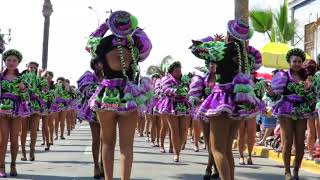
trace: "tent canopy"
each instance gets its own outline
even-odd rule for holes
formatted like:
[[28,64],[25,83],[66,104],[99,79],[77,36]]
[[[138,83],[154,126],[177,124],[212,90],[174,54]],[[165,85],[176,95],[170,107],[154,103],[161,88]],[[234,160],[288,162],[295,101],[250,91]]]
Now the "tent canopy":
[[[289,67],[289,65],[286,60],[286,55],[289,50],[293,48],[292,46],[283,43],[279,43],[271,42],[269,43],[267,43],[261,50],[262,58],[262,62],[265,67],[280,69],[288,69]],[[308,59],[311,59],[310,55],[306,54],[306,58]]]

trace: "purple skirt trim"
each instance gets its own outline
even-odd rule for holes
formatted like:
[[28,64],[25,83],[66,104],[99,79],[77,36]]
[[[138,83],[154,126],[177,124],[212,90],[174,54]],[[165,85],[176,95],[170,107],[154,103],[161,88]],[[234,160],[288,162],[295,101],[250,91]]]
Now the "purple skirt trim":
[[[161,114],[165,114],[179,116],[183,116],[188,115],[190,114],[191,106],[190,102],[188,101],[186,97],[172,98],[174,97],[164,97],[160,100],[159,100],[155,107],[154,111],[157,113]],[[182,112],[176,109],[178,104],[184,105],[187,109],[187,111],[186,112]]]
[[13,103],[13,108],[8,110],[0,110],[0,114],[5,115],[16,117],[26,117],[30,116],[30,109],[27,102],[25,101],[21,101],[19,96],[15,95],[11,93],[3,93],[1,96],[1,101],[4,100],[11,100]]
[[[90,107],[95,111],[110,111],[125,112],[134,111],[138,109],[145,109],[146,105],[137,105],[136,99],[143,96],[143,95],[147,93],[147,89],[145,88],[146,86],[142,84],[138,85],[131,83],[133,82],[128,82],[122,79],[104,79],[100,84],[90,99],[89,102]],[[119,104],[111,104],[100,101],[97,99],[102,99],[102,95],[105,91],[105,89],[111,90],[118,89],[120,93],[124,96],[127,95],[125,94],[129,95],[134,98],[133,99]]]
[[[291,118],[295,112],[296,106],[297,108],[299,103],[300,104],[304,102],[303,97],[296,95],[286,95],[288,96],[284,96],[278,103],[274,105],[272,115],[279,118],[282,117],[286,117]],[[315,112],[312,112],[308,113],[304,113],[299,115],[299,117],[305,119],[317,117],[317,113]]]
[[227,83],[229,84],[219,84],[214,87],[211,94],[207,97],[201,105],[196,113],[195,119],[197,119],[207,121],[212,117],[221,115],[223,113],[227,113],[230,118],[237,120],[241,120],[245,118],[252,118],[256,116],[257,112],[256,110],[250,111],[248,111],[244,109],[237,109],[235,104],[234,101],[233,84],[231,83]]
[[95,116],[94,117],[94,112],[89,105],[89,100],[86,100],[83,104],[83,106],[82,106],[77,114],[78,119],[83,120],[90,122],[98,121],[97,120]]

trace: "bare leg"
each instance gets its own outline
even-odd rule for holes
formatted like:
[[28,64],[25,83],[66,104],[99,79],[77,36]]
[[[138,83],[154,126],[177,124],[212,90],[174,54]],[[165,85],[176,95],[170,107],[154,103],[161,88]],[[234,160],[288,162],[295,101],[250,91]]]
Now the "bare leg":
[[179,127],[179,118],[176,116],[169,115],[168,117],[167,115],[167,119],[169,126],[171,134],[171,138],[173,143],[173,148],[175,156],[174,157],[174,161],[179,161],[179,157],[181,148],[181,146],[183,142],[181,141],[182,139]]
[[141,117],[144,119],[145,119],[145,129],[144,130],[147,137],[147,141],[149,141],[150,135],[150,131],[151,119],[150,118],[146,118],[146,116]]
[[101,132],[102,154],[103,163],[104,167],[104,171],[105,179],[108,180],[113,180],[113,176],[114,158],[114,152],[116,141],[116,128],[117,122],[116,117],[117,117],[115,112],[109,111],[100,111],[102,112],[97,112],[97,117],[100,123],[101,128]]
[[274,130],[274,128],[266,128],[265,132],[263,136],[263,137],[259,143],[259,144],[263,144],[266,140],[271,134]]
[[72,114],[71,110],[67,110],[66,114],[66,118],[67,132],[67,136],[70,136],[72,124]]
[[159,116],[154,116],[156,127],[156,143],[159,148],[160,131],[161,127],[161,121]]
[[151,146],[154,147],[155,145],[156,134],[157,132],[156,133],[157,128],[157,124],[155,116],[148,114],[146,114],[146,119],[150,121],[151,123],[151,135],[150,133],[151,137],[150,135],[151,141]]
[[295,129],[294,127],[295,133],[295,139],[294,137],[295,143],[295,152],[294,169],[294,176],[298,176],[299,170],[304,154],[304,150],[305,144],[304,145],[305,136],[305,132],[307,128],[307,120],[305,119],[301,119],[297,121],[296,121],[294,125],[295,125]]
[[7,150],[7,146],[9,137],[10,127],[10,123],[8,122],[12,121],[6,116],[1,116],[0,119],[0,173],[3,174],[5,173],[5,158]]
[[35,114],[31,116],[30,125],[30,134],[31,138],[29,139],[31,139],[30,148],[30,161],[33,161],[35,159],[34,155],[35,151],[35,147],[37,139],[37,129],[39,124],[40,116],[37,114]]
[[161,120],[161,124],[160,137],[160,152],[165,152],[164,143],[166,134],[168,130],[167,115],[162,115],[160,116]]
[[204,140],[208,147],[208,161],[207,165],[206,172],[205,174],[210,177],[212,172],[213,160],[212,151],[211,153],[209,138],[210,140],[210,130],[209,123],[207,123],[203,121],[202,124],[203,130]]
[[49,138],[49,144],[52,145],[53,143],[54,126],[54,115],[52,114],[51,113],[48,117],[48,125],[49,135],[48,140]]
[[195,145],[194,149],[197,153],[199,151],[199,147],[200,135],[200,130],[201,132],[200,127],[200,122],[196,120],[193,120],[192,122],[193,128],[194,134],[193,132],[194,138],[194,145]]
[[90,127],[92,136],[92,152],[94,164],[94,177],[96,178],[100,177],[100,167],[99,162],[100,142],[100,124],[97,122],[91,122],[89,123]]
[[179,121],[179,128],[180,138],[181,148],[182,150],[185,149],[185,146],[187,138],[188,132],[188,120],[192,121],[190,116],[182,116],[177,119],[179,119],[178,123]]
[[119,137],[120,151],[121,155],[120,157],[121,175],[121,179],[124,180],[130,180],[132,166],[133,158],[133,142],[135,130],[135,126],[138,120],[138,113],[136,112],[129,112],[131,113],[127,113],[124,115],[120,115],[118,120],[119,132]]
[[13,176],[17,176],[16,165],[16,160],[19,149],[19,144],[18,142],[19,138],[19,134],[21,127],[21,118],[12,118],[11,122],[10,133],[10,142],[11,160],[11,170],[10,175]]
[[58,138],[58,130],[61,122],[60,121],[60,115],[61,111],[59,112],[57,112],[56,117],[55,119],[54,117],[54,124],[55,136],[55,140],[59,139]]
[[244,156],[243,152],[244,152],[245,143],[246,127],[246,123],[245,121],[241,121],[240,123],[240,127],[238,133],[238,142],[239,150],[240,158],[239,163],[240,165],[244,165],[245,164],[244,160]]
[[241,122],[241,120],[233,120],[232,119],[229,133],[227,149],[226,155],[227,153],[228,163],[229,161],[230,176],[231,180],[234,180],[234,171],[235,167],[234,163],[234,159],[233,155],[232,150],[233,141],[235,137],[237,132],[238,132]]
[[285,173],[291,174],[290,166],[291,156],[291,151],[293,143],[293,128],[294,128],[293,124],[293,120],[289,118],[278,118],[280,119],[281,135],[281,139],[283,143],[282,150],[283,159],[285,168]]
[[48,126],[49,120],[49,116],[42,116],[42,133],[44,137],[43,136],[43,141],[45,144],[45,150],[49,150],[50,145],[49,134],[49,130]]
[[26,155],[26,142],[27,134],[29,129],[29,125],[30,117],[26,118],[23,118],[21,122],[21,128],[22,126],[21,131],[20,139],[21,147],[21,159],[22,161],[26,161],[27,160]]
[[59,114],[60,127],[60,131],[61,135],[60,137],[61,139],[65,139],[64,137],[64,133],[66,120],[66,116],[67,112],[65,111],[61,111]]
[[227,153],[228,143],[230,140],[230,127],[233,120],[226,116],[226,115],[223,114],[219,116],[211,119],[210,120],[210,140],[211,148],[215,162],[217,166],[218,171],[222,180],[231,180],[231,174],[228,156]]
[[316,137],[315,120],[316,119],[309,119],[307,122],[308,135],[307,139],[308,149],[309,155],[308,157],[311,161],[313,158],[313,153]]
[[254,119],[247,119],[249,120],[245,120],[246,124],[247,139],[248,151],[248,157],[247,161],[249,161],[246,163],[250,165],[253,164],[252,161],[252,153],[255,142],[256,128],[256,120]]

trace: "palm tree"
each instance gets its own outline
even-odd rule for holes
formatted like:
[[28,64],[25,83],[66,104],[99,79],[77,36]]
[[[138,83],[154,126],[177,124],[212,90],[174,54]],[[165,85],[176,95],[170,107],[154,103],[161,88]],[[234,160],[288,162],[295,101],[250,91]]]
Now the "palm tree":
[[160,64],[161,65],[152,65],[147,68],[147,75],[151,75],[157,73],[163,76],[166,73],[169,63],[173,61],[174,60],[172,56],[171,55],[167,55],[167,56],[163,58]]
[[249,10],[249,0],[234,0],[235,15],[235,19],[240,19],[244,21],[244,22],[248,24]]
[[250,17],[254,30],[261,33],[267,33],[268,36],[271,42],[277,42],[286,43],[292,40],[296,31],[297,25],[296,21],[294,20],[290,22],[288,20],[288,4],[287,0],[284,0],[283,5],[280,6],[280,10],[275,13],[273,13],[271,9],[267,10],[260,9],[252,10],[250,13]]

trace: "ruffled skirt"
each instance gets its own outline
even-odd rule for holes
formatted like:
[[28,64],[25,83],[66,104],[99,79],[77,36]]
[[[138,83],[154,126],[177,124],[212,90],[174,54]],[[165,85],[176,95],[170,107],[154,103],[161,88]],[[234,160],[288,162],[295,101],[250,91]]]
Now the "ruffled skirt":
[[16,117],[27,117],[31,115],[30,109],[27,102],[25,101],[21,101],[20,97],[12,94],[10,93],[4,93],[1,95],[0,102],[0,115],[6,115]]
[[183,116],[188,115],[192,112],[190,112],[191,108],[191,102],[190,104],[186,97],[164,97],[160,100],[159,100],[154,109],[155,112],[161,114],[165,114],[179,116]]
[[95,111],[109,111],[126,112],[138,110],[139,111],[145,111],[152,98],[153,94],[151,90],[151,86],[147,83],[142,82],[142,83],[138,85],[133,83],[129,81],[125,81],[124,79],[120,79],[106,79],[102,81],[90,99],[89,102],[90,107]]

